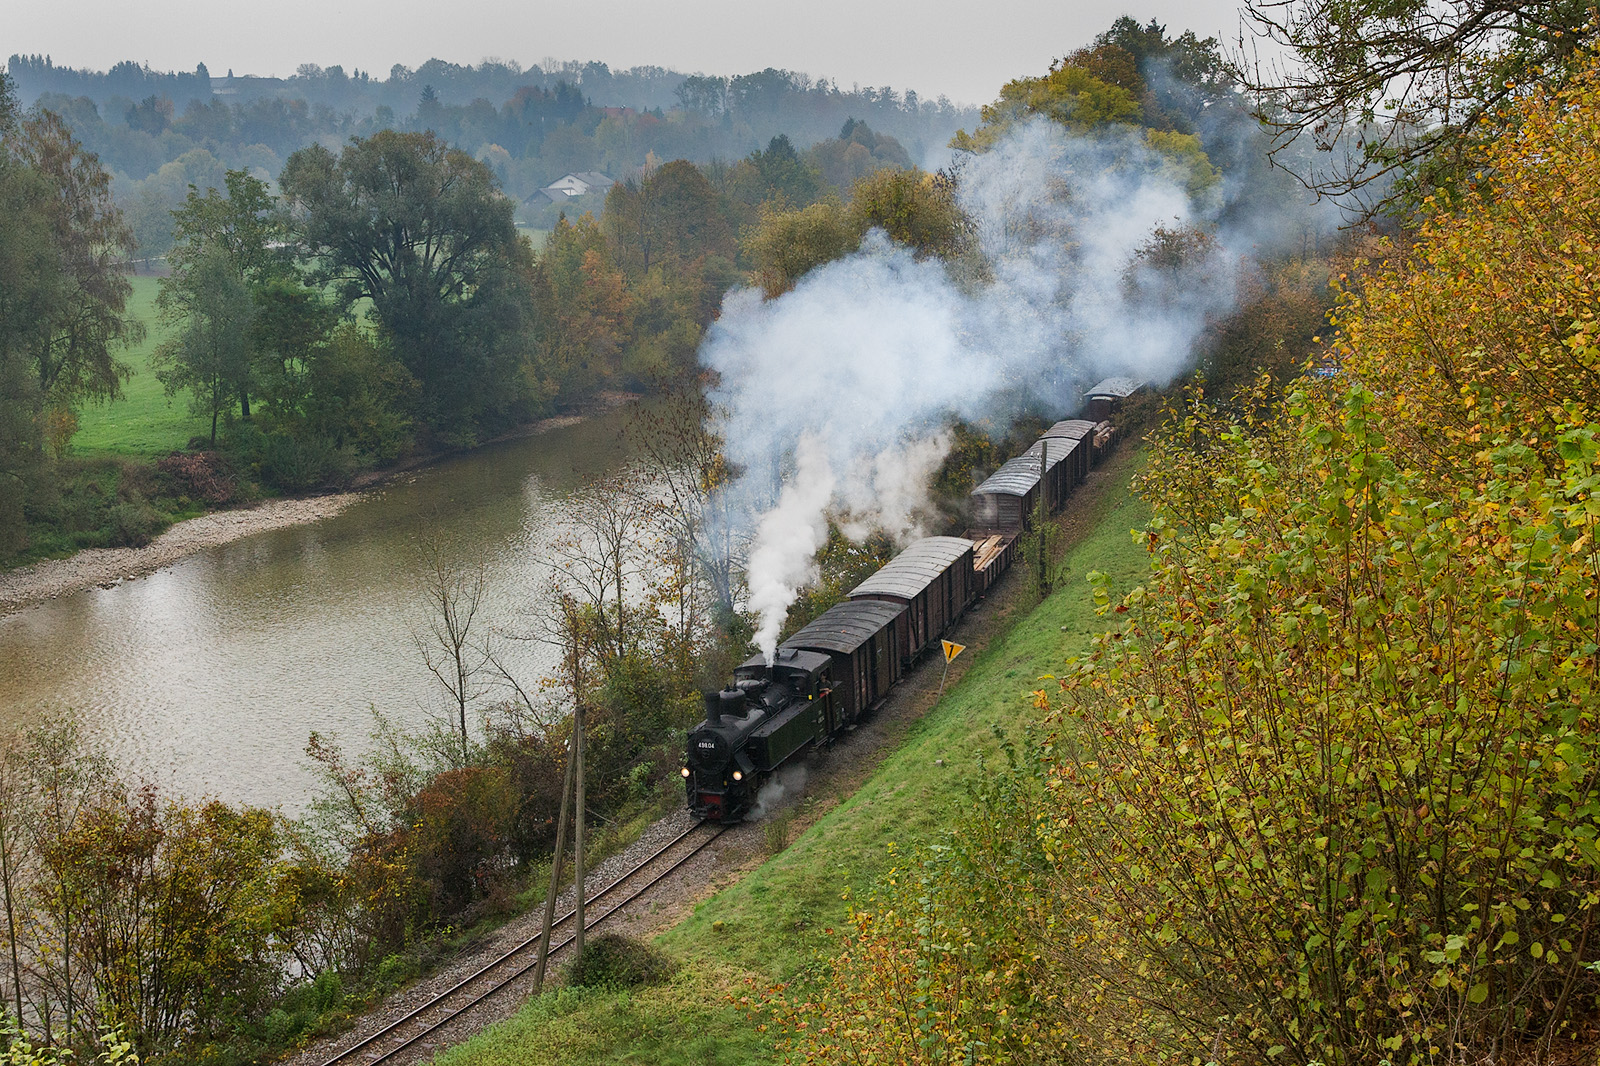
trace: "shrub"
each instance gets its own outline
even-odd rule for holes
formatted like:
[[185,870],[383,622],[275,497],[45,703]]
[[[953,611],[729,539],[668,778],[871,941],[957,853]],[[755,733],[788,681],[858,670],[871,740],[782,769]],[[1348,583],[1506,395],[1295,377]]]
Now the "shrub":
[[221,454],[213,451],[191,452],[187,453],[175,451],[157,462],[157,469],[170,478],[184,495],[212,504],[222,504],[233,501],[237,486],[237,479],[229,463]]
[[118,503],[112,507],[107,517],[106,538],[109,547],[141,547],[148,544],[166,523],[162,516],[141,498]]
[[582,954],[572,963],[568,975],[568,983],[576,987],[593,988],[600,987],[622,989],[657,984],[670,977],[677,967],[672,959],[650,944],[618,934],[605,933],[586,940]]

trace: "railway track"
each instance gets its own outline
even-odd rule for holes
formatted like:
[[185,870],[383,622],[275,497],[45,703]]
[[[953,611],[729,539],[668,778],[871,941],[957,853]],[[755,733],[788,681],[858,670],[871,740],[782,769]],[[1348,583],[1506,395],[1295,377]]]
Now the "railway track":
[[[541,933],[534,934],[422,1005],[411,1010],[324,1061],[322,1066],[377,1066],[394,1060],[435,1032],[534,972]],[[728,828],[703,821],[695,823],[646,859],[586,899],[585,931],[592,929],[644,894],[725,833]],[[552,957],[573,941],[575,911],[568,911],[552,924],[550,953]],[[603,911],[595,910],[597,903],[606,907]]]

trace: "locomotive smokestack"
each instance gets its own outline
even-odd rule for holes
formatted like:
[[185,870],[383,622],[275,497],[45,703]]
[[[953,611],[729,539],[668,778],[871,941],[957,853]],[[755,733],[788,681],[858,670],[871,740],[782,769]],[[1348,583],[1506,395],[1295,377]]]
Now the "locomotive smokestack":
[[703,691],[702,695],[707,723],[713,726],[721,725],[721,693],[717,691]]

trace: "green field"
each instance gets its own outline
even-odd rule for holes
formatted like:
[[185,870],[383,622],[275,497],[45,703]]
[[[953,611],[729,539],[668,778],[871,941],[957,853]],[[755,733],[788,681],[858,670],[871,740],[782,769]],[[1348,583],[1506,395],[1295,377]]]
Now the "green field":
[[79,411],[79,428],[71,443],[74,453],[82,456],[115,455],[137,457],[160,456],[184,447],[192,436],[209,433],[209,421],[190,415],[186,393],[169,398],[150,365],[151,355],[165,336],[154,304],[159,285],[156,278],[146,275],[132,276],[133,292],[127,310],[146,325],[147,339],[136,348],[118,353],[118,358],[132,367],[133,377],[124,384],[124,398],[110,403],[90,403]]
[[888,867],[891,843],[903,854],[940,837],[954,821],[981,758],[997,754],[996,729],[1017,734],[1033,717],[1029,694],[1040,674],[1059,673],[1064,658],[1085,652],[1091,635],[1104,629],[1084,576],[1093,568],[1108,574],[1114,594],[1134,585],[1147,567],[1144,551],[1128,534],[1148,519],[1148,509],[1127,491],[1135,459],[1123,455],[1110,493],[1089,534],[1065,555],[1066,576],[1058,591],[991,642],[961,681],[920,721],[870,780],[752,874],[701,904],[688,919],[659,938],[657,943],[683,965],[670,983],[630,993],[562,989],[534,999],[515,1017],[435,1059],[438,1066],[501,1066],[547,1064],[653,1063],[659,1066],[716,1066],[773,1061],[773,1035],[763,1031],[736,999],[793,977],[838,946],[832,931],[846,925],[849,898],[860,900]]

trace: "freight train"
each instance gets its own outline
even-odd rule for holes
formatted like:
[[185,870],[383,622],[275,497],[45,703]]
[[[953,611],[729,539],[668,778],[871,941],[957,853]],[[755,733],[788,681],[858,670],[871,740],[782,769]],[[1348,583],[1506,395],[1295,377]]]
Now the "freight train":
[[758,653],[738,667],[728,688],[703,694],[706,718],[688,732],[683,770],[688,807],[695,816],[723,823],[741,819],[753,808],[758,791],[774,771],[809,745],[824,743],[853,726],[881,702],[918,659],[937,646],[967,609],[991,588],[1011,565],[1017,537],[1028,528],[1040,502],[1048,514],[1058,510],[1114,443],[1110,415],[1145,383],[1125,377],[1103,380],[1086,394],[1088,417],[1054,423],[1024,454],[1008,461],[971,492],[971,525],[963,537],[939,536],[915,541],[831,608],[779,645],[770,664]]

